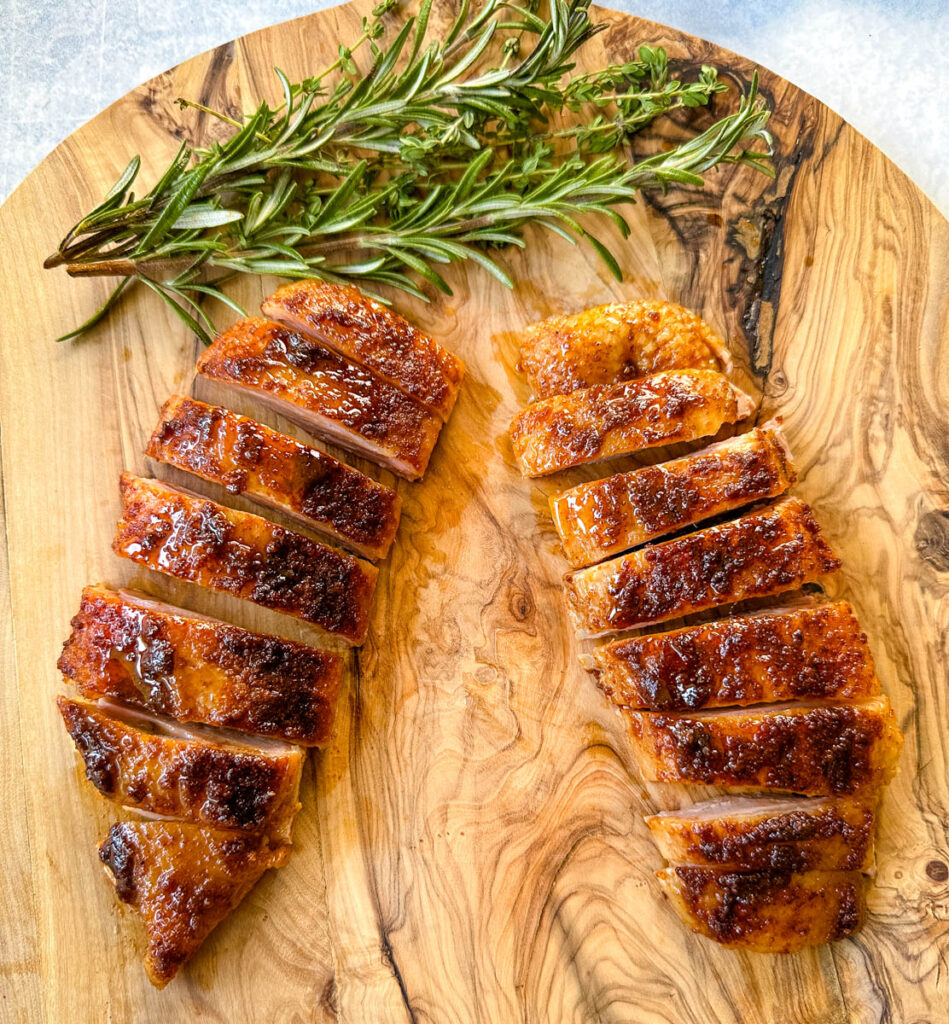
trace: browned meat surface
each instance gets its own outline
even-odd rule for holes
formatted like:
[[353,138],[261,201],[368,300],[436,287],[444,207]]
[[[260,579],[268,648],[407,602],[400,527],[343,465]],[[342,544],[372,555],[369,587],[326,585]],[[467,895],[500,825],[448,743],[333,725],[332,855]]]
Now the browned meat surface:
[[352,644],[362,644],[366,636],[377,571],[370,563],[315,541],[259,517],[226,507],[159,482],[122,474],[121,489],[124,508],[113,543],[114,551],[154,570],[300,618]]
[[58,666],[87,699],[114,698],[184,722],[194,722],[271,736],[306,745],[321,744],[330,737],[343,663],[338,655],[272,636],[259,634],[152,601],[143,595],[114,591],[100,584],[85,588]]
[[679,864],[738,870],[777,870],[786,871],[829,870],[868,871],[873,861],[874,798],[732,798],[707,801],[682,811],[669,811],[645,818],[662,857],[668,861]]
[[250,318],[239,321],[215,339],[198,360],[197,372],[210,379],[248,392],[313,433],[411,480],[420,478],[425,472],[443,422],[440,417],[397,388],[368,371],[321,346],[309,336],[263,319]]
[[881,692],[866,638],[848,602],[838,603],[799,607],[733,618],[662,633],[617,640],[600,647],[593,655],[593,670],[602,691],[618,706],[673,711],[806,699],[857,700]]
[[319,450],[222,408],[177,395],[165,402],[160,421],[146,448],[147,455],[272,507],[277,508],[363,556],[374,559],[385,557],[396,534],[402,504],[396,492]]
[[61,696],[56,700],[65,725],[85,764],[87,778],[104,797],[120,804],[163,817],[230,829],[264,832],[287,840],[298,805],[297,797],[303,762],[302,749],[270,740],[268,746],[233,743],[212,729],[200,734],[197,726],[187,730],[168,721],[152,718],[122,707],[74,700]]
[[738,709],[679,713],[625,711],[641,769],[646,780],[714,785],[740,790],[761,789],[810,795],[848,795],[887,783],[894,773],[903,740],[888,700],[881,696],[860,703],[798,703]]
[[533,403],[515,417],[510,428],[512,448],[522,474],[536,478],[583,464],[655,447],[713,435],[726,423],[733,423],[751,414],[754,402],[719,373],[706,370],[681,370],[658,373],[641,379],[618,384],[594,386],[565,395],[558,395]]
[[823,538],[810,507],[796,498],[787,498],[737,519],[638,550],[596,566],[572,572],[565,577],[565,590],[570,613],[580,637],[591,637],[657,623],[717,606],[792,590],[839,569],[840,561]]
[[444,420],[448,418],[456,399],[465,369],[462,361],[420,331],[397,313],[364,295],[356,287],[313,280],[287,283],[265,300],[261,308],[266,317],[312,335],[323,344],[347,358],[367,368],[412,397]]
[[773,422],[683,458],[580,485],[551,500],[551,513],[568,560],[576,567],[586,566],[725,512],[784,493],[796,477],[778,424]]
[[695,867],[675,867],[658,872],[661,886],[683,922],[693,930],[729,948],[768,953],[788,953],[810,946],[836,941],[850,935],[860,927],[865,911],[865,882],[858,872],[810,871],[798,874],[783,871],[727,872]]
[[264,837],[222,831],[174,822],[155,821],[114,824],[99,848],[99,856],[110,875],[118,898],[135,909],[144,926],[146,938],[145,968],[152,985],[162,989],[201,945],[208,935],[241,901],[267,869],[282,866],[290,849],[286,846],[271,846]]
[[625,303],[602,305],[570,316],[554,316],[527,327],[522,338],[519,368],[526,374],[536,395],[544,398],[596,385],[615,383],[665,370],[690,368],[728,371],[730,362],[722,341],[700,317],[678,305],[660,300],[638,300]]

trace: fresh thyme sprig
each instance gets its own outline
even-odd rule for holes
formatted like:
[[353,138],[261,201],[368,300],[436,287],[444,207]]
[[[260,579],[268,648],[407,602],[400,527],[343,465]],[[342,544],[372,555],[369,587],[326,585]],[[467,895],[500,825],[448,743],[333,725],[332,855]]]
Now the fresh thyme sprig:
[[[427,40],[432,0],[427,0],[383,48],[384,21],[399,0],[384,0],[363,23],[361,35],[322,73],[294,85],[278,70],[284,96],[278,108],[263,102],[242,122],[200,107],[235,128],[231,138],[201,149],[183,145],[156,185],[139,199],[132,192],[141,162],[135,157],[106,198],[70,231],[45,266],[65,265],[72,276],[115,275],[123,278],[97,314],[66,337],[81,335],[103,319],[133,284],[154,290],[206,342],[216,330],[203,301],[214,297],[241,311],[222,289],[226,279],[244,273],[313,278],[395,287],[424,298],[418,279],[449,292],[438,266],[473,261],[511,285],[492,253],[499,247],[524,244],[522,229],[534,223],[591,244],[618,278],[618,261],[578,218],[590,214],[610,217],[625,235],[629,228],[615,207],[633,200],[637,190],[680,184],[702,187],[702,174],[721,163],[746,163],[769,173],[768,109],[757,98],[757,78],[734,112],[680,145],[632,164],[620,151],[633,134],[672,109],[703,105],[724,88],[714,69],[704,66],[694,82],[671,77],[665,51],[642,45],[635,61],[574,75],[573,55],[602,28],[589,22],[589,0],[551,0],[548,18],[507,0],[487,0],[474,12],[466,1],[442,40]],[[353,56],[367,46],[372,56],[370,69],[361,74]]]

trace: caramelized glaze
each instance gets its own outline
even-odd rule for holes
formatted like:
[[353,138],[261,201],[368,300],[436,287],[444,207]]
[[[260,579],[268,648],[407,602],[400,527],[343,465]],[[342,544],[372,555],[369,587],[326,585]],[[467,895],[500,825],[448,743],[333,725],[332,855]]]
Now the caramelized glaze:
[[657,300],[636,300],[628,303],[601,305],[573,315],[551,317],[526,328],[522,339],[519,367],[527,376],[536,395],[545,398],[596,385],[614,383],[665,370],[690,368],[727,371],[730,363],[723,343],[706,322],[692,312],[676,304]]
[[565,577],[565,590],[569,609],[580,636],[592,637],[663,621],[753,597],[763,597],[794,589],[839,569],[841,563],[824,539],[810,508],[798,499],[787,498],[738,519],[644,548],[596,566],[572,572]]
[[551,500],[551,513],[567,558],[576,567],[588,565],[712,517],[783,493],[796,478],[778,424],[770,424],[683,458],[580,485]]
[[215,926],[235,908],[267,869],[281,866],[286,861],[288,846],[271,846],[264,837],[215,830],[182,823],[154,821],[115,823],[99,847],[99,857],[112,878],[117,897],[135,910],[143,922],[147,942],[144,963],[149,979],[157,988],[163,988],[201,945]]
[[395,492],[323,452],[230,411],[175,394],[164,405],[159,422],[146,448],[146,455],[226,487],[231,493],[244,495],[284,511],[362,555],[375,559],[385,556],[396,534],[402,503]]
[[727,872],[695,867],[676,867],[658,872],[660,884],[684,923],[697,932],[729,948],[768,953],[788,953],[810,946],[836,941],[850,935],[860,926],[865,910],[865,882],[858,872],[811,871],[798,874],[785,871]]
[[616,706],[673,711],[790,700],[828,698],[851,701],[879,693],[879,685],[866,638],[848,602],[839,602],[727,619],[668,632],[613,641],[594,652],[594,670],[600,688]]
[[72,620],[72,634],[64,645],[58,666],[87,699],[113,698],[186,722],[196,722],[275,737],[307,745],[323,743],[330,736],[343,665],[340,656],[276,637],[254,633],[216,620],[194,617],[188,613],[100,585],[84,588],[79,612]]
[[645,819],[663,858],[678,864],[715,867],[722,869],[802,871],[818,869],[867,871],[872,863],[874,824],[874,801],[857,798],[791,798],[767,800],[734,798],[710,801],[693,807],[684,812],[664,812]]
[[198,372],[208,378],[247,390],[268,401],[279,411],[316,434],[387,467],[410,480],[423,476],[442,425],[441,418],[389,383],[356,364],[347,361],[300,332],[256,317],[239,321],[215,339],[198,360]]
[[356,287],[313,280],[288,282],[261,304],[264,315],[293,329],[311,334],[322,343],[349,359],[366,367],[422,404],[444,420],[448,418],[456,399],[464,373],[462,361],[421,332],[396,312],[362,294]]
[[511,444],[521,472],[531,478],[623,454],[715,434],[723,424],[736,422],[752,413],[754,406],[750,398],[719,373],[706,370],[683,370],[658,373],[638,380],[608,385],[599,385],[537,401],[515,416],[510,428]]
[[124,508],[113,543],[114,552],[166,574],[233,595],[302,619],[355,645],[365,641],[377,571],[371,564],[260,518],[181,491],[159,482],[122,474],[121,489]]
[[807,795],[848,795],[887,783],[894,772],[902,740],[890,703],[884,696],[857,703],[789,704],[709,712],[671,713],[623,711],[639,754],[638,761],[644,776],[651,781],[684,782],[743,789],[756,788]]
[[288,838],[290,825],[298,807],[296,800],[303,762],[300,749],[288,747],[272,751],[171,734],[159,721],[127,717],[122,711],[59,696],[57,703],[64,723],[85,764],[86,776],[103,797],[123,805],[164,817],[180,819],[223,828],[262,832]]

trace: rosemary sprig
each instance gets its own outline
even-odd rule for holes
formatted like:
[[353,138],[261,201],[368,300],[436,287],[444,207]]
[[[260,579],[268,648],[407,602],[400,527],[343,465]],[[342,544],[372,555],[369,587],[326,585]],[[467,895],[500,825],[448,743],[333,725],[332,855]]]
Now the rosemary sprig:
[[[702,187],[704,173],[719,164],[741,162],[768,172],[767,108],[757,99],[757,78],[735,112],[675,148],[632,163],[621,152],[633,134],[672,109],[704,105],[725,88],[713,68],[703,67],[694,82],[671,77],[665,51],[642,45],[635,61],[575,75],[574,54],[602,28],[589,22],[589,0],[551,0],[546,19],[527,1],[487,0],[475,11],[466,0],[443,39],[428,40],[429,0],[381,47],[385,21],[399,0],[382,0],[351,47],[341,46],[331,67],[304,82],[292,83],[278,70],[284,101],[274,109],[264,102],[240,122],[200,107],[235,128],[231,138],[202,149],[183,145],[156,185],[139,199],[132,191],[141,163],[135,156],[105,199],[72,228],[45,266],[65,265],[71,276],[116,275],[123,279],[98,312],[66,337],[77,337],[103,320],[133,284],[156,291],[205,342],[215,333],[203,301],[214,297],[239,310],[221,288],[227,279],[243,273],[312,277],[394,287],[424,298],[420,280],[448,292],[439,265],[472,260],[508,285],[512,284],[492,253],[501,246],[524,245],[523,228],[534,223],[591,244],[618,278],[618,261],[578,218],[588,214],[610,217],[625,234],[629,229],[615,207],[633,200],[638,190],[680,184]],[[368,46],[371,66],[362,74],[353,55]]]

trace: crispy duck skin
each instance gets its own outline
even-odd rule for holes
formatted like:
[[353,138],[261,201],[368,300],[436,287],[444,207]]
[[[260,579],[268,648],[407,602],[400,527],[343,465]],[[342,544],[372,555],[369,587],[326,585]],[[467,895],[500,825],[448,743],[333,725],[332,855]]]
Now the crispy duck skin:
[[274,636],[263,635],[150,600],[144,595],[118,592],[102,585],[86,587],[57,667],[91,700],[114,698],[185,723],[194,722],[274,737],[303,745],[320,745],[330,737],[342,671],[342,660],[338,655]]
[[567,558],[575,568],[589,565],[720,514],[784,493],[796,477],[778,423],[773,422],[680,459],[582,484],[550,500],[551,514]]
[[261,308],[266,317],[313,336],[321,343],[348,359],[367,368],[413,398],[445,421],[450,415],[460,388],[465,369],[463,362],[392,310],[364,295],[356,287],[313,280],[287,283],[265,300]]
[[146,448],[147,456],[189,472],[293,516],[301,522],[369,559],[384,559],[397,533],[402,501],[394,491],[319,450],[223,408],[176,395],[164,404],[160,420]]
[[184,727],[117,705],[82,701],[60,696],[56,701],[66,727],[85,765],[86,777],[106,799],[156,816],[227,829],[264,833],[288,841],[293,818],[299,808],[297,797],[304,758],[301,748],[271,741],[231,743],[230,734]]
[[745,791],[757,789],[813,796],[845,796],[886,784],[894,773],[902,741],[889,700],[881,696],[869,700],[847,704],[802,702],[737,709],[675,713],[624,711],[641,769],[646,780],[714,785]]
[[802,699],[858,700],[881,692],[866,638],[848,602],[789,608],[726,619],[668,632],[615,640],[596,649],[592,669],[601,690],[616,706],[663,711],[679,711]]
[[198,360],[197,370],[204,377],[249,393],[314,434],[366,458],[409,480],[419,479],[426,470],[443,421],[417,401],[364,368],[343,359],[308,336],[275,323],[254,317],[240,320],[214,340]]
[[588,638],[665,621],[745,599],[769,596],[792,590],[838,570],[841,563],[823,537],[810,508],[797,498],[786,498],[734,520],[638,550],[589,568],[573,571],[564,578],[568,608],[580,637]]
[[152,984],[159,989],[171,981],[185,962],[196,952],[213,929],[240,903],[267,869],[280,867],[286,861],[289,846],[272,846],[265,837],[234,833],[177,822],[154,821],[118,823],[112,826],[105,840],[99,845],[99,856],[113,883],[117,897],[138,912],[146,934],[145,970]]
[[865,881],[859,872],[829,871],[788,872],[784,871],[730,872],[697,867],[679,867],[663,869],[657,873],[662,888],[683,922],[694,931],[732,949],[769,953],[788,953],[845,938],[860,927],[865,911]]
[[113,543],[115,553],[160,572],[300,618],[356,646],[365,640],[378,569],[369,563],[254,515],[227,508],[207,499],[178,490],[156,480],[147,480],[125,473],[120,480],[124,508]]
[[728,371],[731,364],[724,344],[707,323],[694,313],[676,304],[659,300],[638,300],[598,306],[573,315],[550,317],[525,329],[521,345],[519,368],[527,377],[537,397],[544,398],[596,385],[615,383],[665,370],[690,368]]
[[682,811],[668,811],[645,818],[661,855],[674,864],[737,870],[775,870],[801,872],[811,870],[867,871],[872,866],[875,810],[875,800],[856,797],[840,798],[729,798],[707,801]]
[[564,395],[557,395],[534,403],[514,417],[510,429],[511,444],[521,473],[529,478],[543,476],[580,465],[651,448],[713,435],[726,423],[733,423],[750,415],[755,406],[750,397],[731,384],[721,373],[708,370],[677,370],[657,373],[641,379],[610,385],[596,385]]

